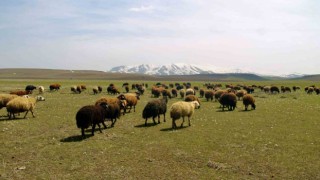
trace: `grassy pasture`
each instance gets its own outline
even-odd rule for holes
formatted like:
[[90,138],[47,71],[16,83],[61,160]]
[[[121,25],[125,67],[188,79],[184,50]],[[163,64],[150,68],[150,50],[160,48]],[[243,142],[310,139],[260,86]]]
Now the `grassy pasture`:
[[[109,83],[115,83],[117,87],[121,87],[122,81],[84,80],[0,80],[0,90],[2,94],[17,89],[23,89],[27,84],[42,85],[48,89],[49,84],[57,82],[63,86],[59,92],[45,92],[46,101],[38,103],[35,111],[36,119],[29,114],[26,119],[7,120],[5,107],[0,110],[0,137],[1,141],[0,152],[0,179],[273,179],[320,179],[320,131],[319,127],[320,107],[320,97],[314,94],[308,96],[302,89],[298,92],[274,95],[266,94],[257,89],[254,95],[256,99],[257,110],[245,112],[242,104],[239,100],[236,110],[221,112],[218,102],[207,102],[202,98],[201,108],[197,109],[192,119],[192,126],[187,128],[187,121],[185,127],[175,130],[171,129],[171,120],[167,112],[167,122],[163,122],[163,117],[161,117],[161,124],[153,125],[152,120],[148,119],[148,126],[144,127],[144,121],[141,116],[145,104],[151,99],[150,86],[156,82],[148,82],[149,88],[138,103],[136,110],[121,117],[113,128],[104,129],[102,134],[97,130],[95,135],[81,141],[80,132],[75,123],[75,115],[79,108],[85,105],[92,104],[101,96],[108,96],[105,89]],[[273,81],[253,82],[235,82],[248,84],[267,85],[273,84],[290,86],[295,85],[305,86],[313,84],[320,85],[310,81]],[[89,89],[81,94],[74,94],[70,92],[70,86],[80,84],[86,84]],[[103,85],[103,94],[93,95],[91,89],[95,85]],[[168,109],[173,102],[181,100],[179,97],[169,100]],[[203,82],[192,82],[192,85],[202,86]],[[129,81],[129,83],[139,83],[139,81]],[[178,120],[176,125],[180,126],[181,120]],[[90,128],[86,133],[90,135]]]

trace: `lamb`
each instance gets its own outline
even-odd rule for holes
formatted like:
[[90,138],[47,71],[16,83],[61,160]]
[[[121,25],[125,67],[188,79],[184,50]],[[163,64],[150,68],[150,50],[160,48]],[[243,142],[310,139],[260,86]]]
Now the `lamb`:
[[245,111],[247,111],[249,105],[251,105],[251,108],[255,110],[256,106],[255,104],[255,100],[253,96],[249,94],[247,94],[243,96],[243,103],[245,106]]
[[219,100],[219,101],[222,106],[222,110],[224,111],[224,107],[226,106],[230,112],[231,111],[234,110],[236,106],[237,102],[237,98],[235,94],[233,93],[225,93],[223,94],[222,94]]
[[44,92],[44,87],[43,86],[39,86],[38,89],[39,94],[43,94]]
[[81,128],[82,137],[85,138],[85,134],[84,130],[88,128],[90,126],[92,126],[92,136],[94,136],[94,133],[96,125],[98,125],[100,133],[101,132],[102,133],[100,126],[100,123],[102,123],[105,129],[107,127],[104,122],[106,111],[106,110],[108,107],[109,106],[105,103],[102,103],[98,105],[90,105],[84,106],[78,110],[78,111],[76,114],[76,123],[78,128]]
[[204,95],[207,101],[209,101],[209,98],[212,102],[214,95],[214,91],[212,90],[209,90],[205,91]]
[[145,126],[147,126],[147,119],[151,117],[153,118],[154,125],[155,123],[156,125],[155,118],[157,115],[158,119],[158,125],[160,122],[160,116],[162,113],[164,117],[163,121],[166,122],[165,115],[165,114],[167,110],[167,104],[168,100],[166,96],[165,95],[162,99],[158,99],[150,101],[147,103],[143,111],[142,116],[145,120]]
[[185,97],[185,101],[188,102],[197,101],[199,105],[199,109],[200,107],[200,102],[199,98],[194,95],[188,95]]
[[31,112],[33,117],[35,117],[33,111],[35,109],[36,103],[37,101],[44,100],[44,98],[39,98],[42,96],[40,96],[36,98],[31,97],[27,98],[23,97],[17,97],[7,103],[7,106],[6,106],[8,114],[9,114],[9,119],[14,118],[15,120],[15,113],[17,113],[26,112],[26,113],[24,117],[25,119],[29,111]]
[[0,94],[0,109],[3,109],[1,108],[6,107],[8,102],[17,97],[18,97],[17,95],[7,94]]
[[198,102],[199,101],[186,102],[181,101],[173,103],[170,109],[170,116],[172,119],[172,128],[174,129],[177,127],[175,122],[176,120],[181,118],[181,116],[183,120],[181,124],[181,128],[182,126],[183,128],[184,118],[186,115],[188,118],[189,126],[191,126],[190,118],[194,113],[194,109],[200,106]]

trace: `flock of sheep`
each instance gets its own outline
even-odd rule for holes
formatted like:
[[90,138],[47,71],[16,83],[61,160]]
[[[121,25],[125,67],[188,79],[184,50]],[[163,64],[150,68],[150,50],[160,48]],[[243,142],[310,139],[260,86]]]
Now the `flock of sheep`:
[[[191,125],[190,119],[194,113],[196,108],[200,108],[200,98],[204,98],[208,101],[218,101],[221,105],[222,111],[226,108],[230,111],[234,110],[237,106],[237,102],[242,99],[246,112],[250,105],[253,110],[256,108],[255,99],[252,95],[256,89],[269,93],[281,93],[291,92],[291,88],[282,86],[280,89],[276,86],[261,86],[227,85],[224,89],[221,84],[214,84],[206,83],[202,89],[196,86],[192,87],[190,83],[185,83],[181,84],[177,83],[168,85],[157,83],[151,87],[151,96],[156,99],[150,100],[145,106],[142,113],[142,117],[145,121],[146,126],[148,118],[152,118],[154,124],[160,123],[160,115],[163,115],[163,121],[165,122],[166,118],[168,98],[175,98],[179,95],[183,100],[173,103],[169,109],[170,117],[172,120],[172,130],[177,127],[175,121],[182,118],[182,122],[180,126],[182,127],[186,116],[188,119],[188,125]],[[148,84],[133,84],[130,88],[136,92],[129,93],[129,83],[124,83],[122,87],[125,89],[125,93],[120,93],[119,89],[112,83],[107,88],[107,93],[114,96],[102,97],[97,100],[94,105],[87,105],[80,108],[76,114],[76,126],[81,129],[81,135],[85,138],[85,129],[92,127],[92,136],[97,125],[101,131],[100,123],[106,128],[105,120],[111,121],[111,127],[113,127],[120,116],[131,111],[136,112],[135,108],[140,98],[148,87]],[[24,119],[30,110],[34,118],[34,112],[33,112],[37,101],[45,101],[44,97],[40,96],[33,97],[29,96],[37,88],[40,94],[44,94],[44,86],[36,87],[32,85],[27,85],[24,91],[13,91],[8,94],[0,94],[0,109],[6,106],[9,119],[14,118],[16,114],[25,112]],[[71,92],[76,93],[80,93],[87,89],[85,85],[71,86]],[[315,92],[319,95],[319,88],[313,86],[305,87],[305,90],[309,95]],[[49,86],[50,91],[56,91],[61,88],[61,84],[53,84]],[[102,86],[97,86],[92,88],[93,94],[97,94],[102,92]],[[301,87],[293,86],[293,91],[299,90]],[[199,96],[195,95],[199,92]],[[155,118],[158,118],[157,123]]]

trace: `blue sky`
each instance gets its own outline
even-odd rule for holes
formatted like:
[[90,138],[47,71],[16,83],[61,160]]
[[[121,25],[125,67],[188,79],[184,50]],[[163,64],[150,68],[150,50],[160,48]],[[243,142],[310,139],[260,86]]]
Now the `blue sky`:
[[123,0],[57,0],[53,1],[45,0],[1,0],[0,5],[0,54],[1,68],[46,68],[107,70],[118,65],[153,64],[158,65],[179,62],[226,68],[238,68],[259,73],[276,74],[287,74],[295,72],[309,74],[319,74],[320,40],[320,2],[315,0],[271,0],[267,1],[257,0],[184,0],[180,1],[162,0],[135,1]]

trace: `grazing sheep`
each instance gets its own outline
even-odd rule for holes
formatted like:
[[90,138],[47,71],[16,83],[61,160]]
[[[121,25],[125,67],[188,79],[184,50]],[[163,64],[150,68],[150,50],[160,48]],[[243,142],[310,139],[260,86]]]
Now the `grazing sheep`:
[[264,87],[263,88],[263,89],[265,93],[269,93],[271,88],[271,86],[266,86]]
[[129,87],[130,86],[126,85],[123,87],[125,88],[125,92],[128,93],[129,91]]
[[179,92],[179,93],[182,99],[183,97],[184,99],[185,94],[185,90],[183,89],[182,88]]
[[181,118],[181,116],[183,120],[181,124],[181,128],[182,126],[183,128],[184,118],[186,115],[188,118],[189,126],[191,126],[191,124],[190,119],[194,112],[194,109],[200,106],[198,102],[199,101],[186,102],[181,101],[173,103],[170,109],[170,116],[172,119],[172,128],[174,129],[177,127],[175,122],[176,120]]
[[248,93],[244,90],[239,90],[236,92],[236,96],[238,97],[238,100],[241,100],[239,99]]
[[210,98],[211,102],[212,101],[214,97],[214,91],[212,90],[206,90],[204,94],[205,97],[208,102]]
[[222,94],[219,100],[219,101],[222,106],[222,110],[224,111],[224,107],[226,106],[230,112],[231,111],[234,110],[236,106],[237,102],[237,98],[235,94],[233,93],[225,93],[223,94]]
[[298,86],[293,86],[292,88],[294,92],[301,89],[300,88],[299,86]]
[[35,88],[36,90],[36,86],[32,85],[27,85],[25,89],[25,91],[30,91],[32,93]]
[[276,93],[280,93],[280,92],[279,88],[275,86],[271,86],[270,91],[272,94],[278,92]]
[[204,89],[200,89],[199,94],[201,95],[198,97],[203,98],[205,93]]
[[61,85],[57,83],[53,84],[52,83],[49,87],[50,91],[56,90],[56,91],[60,89]]
[[177,89],[172,89],[171,91],[172,97],[177,97],[178,96],[178,92]]
[[315,91],[318,96],[320,92],[320,88],[315,88]]
[[[17,97],[7,103],[7,106],[6,106],[8,114],[9,114],[9,119],[14,118],[15,118],[15,113],[19,113],[26,112],[24,118],[26,117],[29,111],[31,112],[33,117],[35,117],[33,111],[35,108],[37,100],[38,101],[44,100],[45,99],[41,96],[40,96],[36,98],[31,97],[27,98],[23,97]],[[41,97],[43,98],[40,98]]]
[[163,89],[164,88],[159,88],[155,86],[153,86],[151,90],[151,94],[154,95],[152,96],[158,98],[160,95]]
[[100,126],[100,123],[102,123],[105,129],[107,127],[104,122],[106,110],[108,107],[109,106],[105,103],[102,103],[98,105],[90,105],[84,106],[78,110],[78,111],[76,114],[76,123],[78,128],[81,128],[82,137],[84,138],[85,137],[85,133],[84,130],[88,128],[90,126],[92,126],[92,135],[94,135],[94,133],[96,125],[98,125],[99,129],[100,132],[102,133]]
[[165,114],[167,110],[167,104],[168,100],[166,96],[165,95],[162,99],[158,99],[150,101],[147,103],[143,111],[142,116],[145,120],[145,126],[147,126],[147,119],[151,117],[153,118],[154,125],[155,123],[156,125],[155,118],[157,115],[158,119],[158,123],[160,123],[160,115],[163,114],[164,118],[164,122],[166,122],[165,115]]
[[112,123],[111,126],[111,127],[115,127],[114,126],[117,120],[118,119],[120,118],[121,110],[119,104],[115,103],[109,103],[108,106],[107,110],[106,108],[105,118],[110,119]]
[[314,87],[308,87],[307,92],[307,94],[312,94],[314,91]]
[[214,95],[215,97],[215,101],[219,100],[222,94],[227,93],[227,91],[225,90],[217,90]]
[[15,98],[19,97],[17,95],[7,94],[0,94],[0,109],[2,109],[2,108],[7,106],[7,103]]
[[145,91],[145,87],[142,85],[138,85],[137,89],[140,94],[143,95]]
[[92,91],[93,89],[93,93],[94,95],[99,93],[99,90],[97,86],[93,87]]
[[100,86],[98,86],[98,90],[100,94],[102,91],[102,87]]
[[10,94],[12,94],[20,96],[27,95],[33,93],[30,91],[11,91]]
[[[139,99],[140,99],[139,96],[140,95],[129,93],[125,94],[124,93],[125,99],[127,102],[127,110],[128,108],[130,113],[131,110],[133,106],[133,108],[135,113],[135,106],[136,106]],[[130,106],[130,110],[129,108]]]
[[125,99],[125,96],[121,94],[117,97],[102,97],[98,99],[95,103],[95,105],[98,105],[102,103],[110,104],[115,103],[119,105],[120,106],[120,110],[123,109],[123,116],[126,112],[126,105],[127,103]]
[[195,91],[192,89],[190,88],[186,90],[186,96],[189,95],[196,95]]
[[171,100],[172,96],[169,90],[168,89],[164,89],[162,92],[162,96],[168,96]]
[[39,94],[43,94],[44,92],[44,87],[43,86],[39,86],[38,89]]
[[251,105],[251,108],[254,109],[256,108],[255,101],[254,97],[252,95],[248,94],[247,94],[243,96],[243,103],[245,107],[245,111],[247,111],[249,105]]
[[[185,97],[185,101],[188,102],[197,101],[199,104],[200,105],[200,102],[199,98],[194,95],[188,95]],[[200,107],[199,105],[199,109]]]

